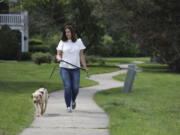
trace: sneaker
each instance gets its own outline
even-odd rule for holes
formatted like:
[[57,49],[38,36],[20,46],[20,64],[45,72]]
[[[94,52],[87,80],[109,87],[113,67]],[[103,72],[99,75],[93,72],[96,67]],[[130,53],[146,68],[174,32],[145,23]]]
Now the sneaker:
[[72,102],[72,109],[74,110],[76,107],[76,102]]
[[72,111],[70,107],[67,107],[67,112],[72,112]]

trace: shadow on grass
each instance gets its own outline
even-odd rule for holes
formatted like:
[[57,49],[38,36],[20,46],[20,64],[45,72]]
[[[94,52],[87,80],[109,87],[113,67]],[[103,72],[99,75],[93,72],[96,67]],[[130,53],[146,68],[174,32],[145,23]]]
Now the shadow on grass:
[[173,73],[169,70],[168,65],[164,64],[138,64],[137,66],[141,68],[143,68],[141,69],[145,72],[160,73]]
[[118,88],[112,88],[110,92],[110,90],[106,90],[102,92],[101,91],[97,93],[101,93],[101,95],[112,95],[116,94],[114,95],[118,94],[123,93],[122,90],[123,87],[120,87],[118,91]]

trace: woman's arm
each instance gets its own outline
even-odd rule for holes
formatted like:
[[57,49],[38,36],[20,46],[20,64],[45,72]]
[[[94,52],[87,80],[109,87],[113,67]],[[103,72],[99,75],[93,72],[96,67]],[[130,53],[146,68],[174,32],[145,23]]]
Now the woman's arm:
[[85,72],[88,72],[88,67],[87,69],[85,57],[83,50],[80,50],[80,59],[83,66],[85,70]]
[[56,58],[59,63],[62,59],[62,51],[58,50],[57,53]]

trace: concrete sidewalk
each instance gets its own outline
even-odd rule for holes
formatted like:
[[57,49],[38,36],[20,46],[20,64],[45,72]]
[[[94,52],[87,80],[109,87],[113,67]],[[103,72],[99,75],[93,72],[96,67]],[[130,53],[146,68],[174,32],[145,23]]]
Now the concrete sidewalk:
[[76,110],[71,113],[67,113],[66,110],[64,99],[64,91],[59,91],[51,93],[46,113],[42,116],[38,118],[35,118],[31,125],[20,133],[20,135],[108,135],[108,129],[109,119],[106,113],[99,107],[96,104],[93,100],[93,96],[97,91],[123,86],[123,83],[119,81],[113,80],[111,77],[122,73],[126,73],[128,71],[125,69],[115,72],[96,75],[93,75],[89,78],[98,82],[99,82],[99,85],[88,87],[80,88],[80,90],[79,94],[77,98],[77,106]]

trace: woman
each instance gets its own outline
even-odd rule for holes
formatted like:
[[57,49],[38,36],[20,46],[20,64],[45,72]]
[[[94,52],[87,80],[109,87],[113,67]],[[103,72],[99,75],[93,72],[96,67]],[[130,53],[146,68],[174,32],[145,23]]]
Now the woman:
[[73,66],[69,64],[62,61],[63,60],[68,62],[79,67],[80,67],[80,60],[85,70],[85,72],[88,72],[88,69],[86,65],[85,57],[83,51],[86,48],[80,38],[78,39],[76,39],[75,34],[72,28],[72,26],[68,25],[64,27],[62,39],[60,41],[56,49],[57,49],[57,53],[56,58],[60,63],[60,75],[63,81],[64,89],[64,96],[66,104],[67,110],[67,112],[71,112],[72,110],[70,109],[75,109],[76,107],[76,98],[78,94],[79,90],[80,74],[80,69]]

